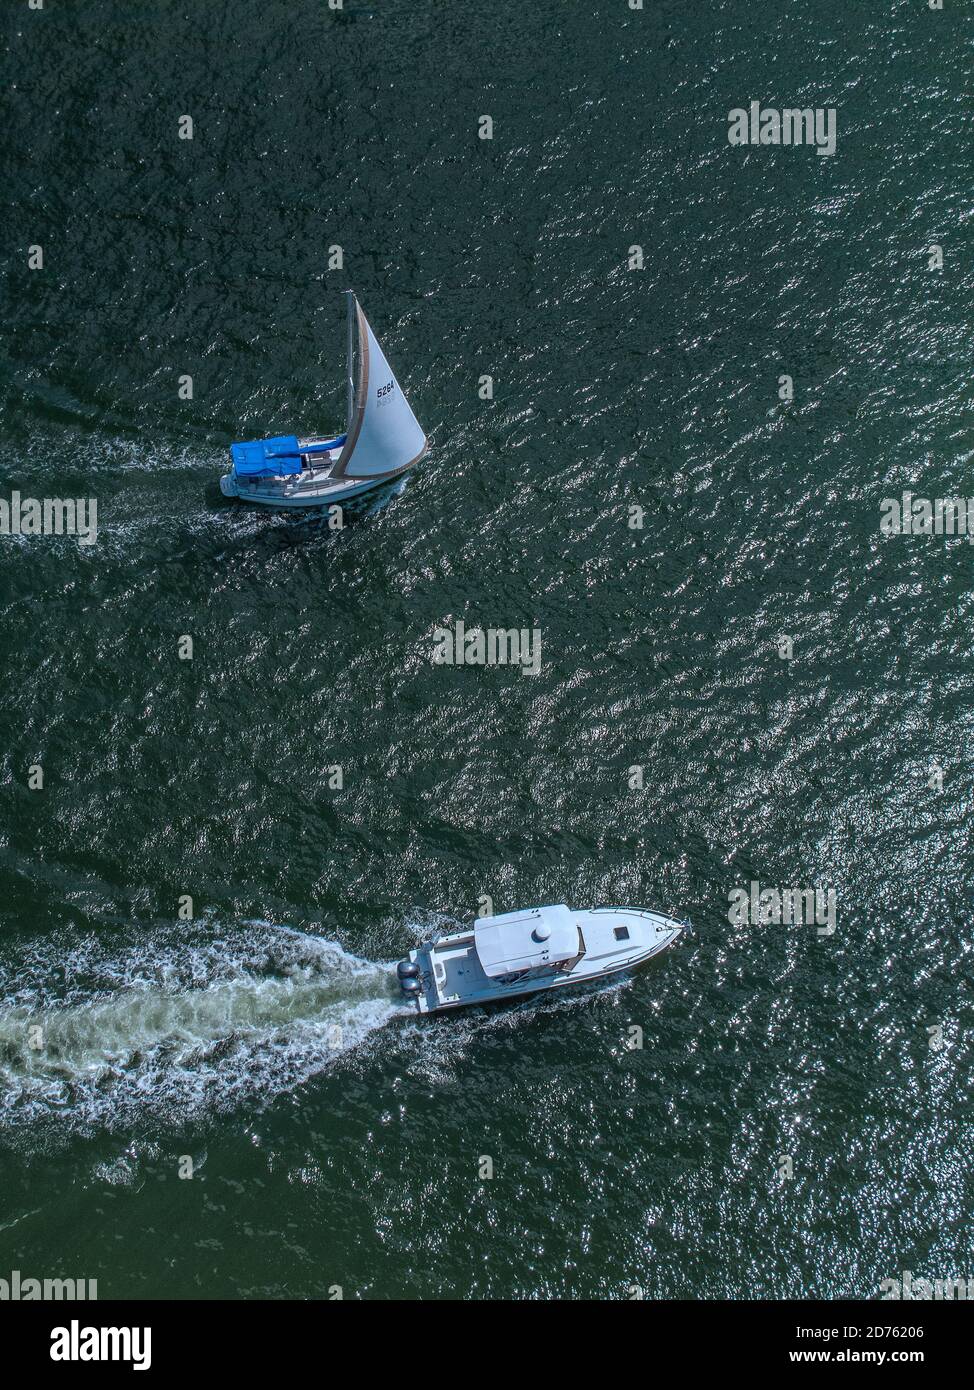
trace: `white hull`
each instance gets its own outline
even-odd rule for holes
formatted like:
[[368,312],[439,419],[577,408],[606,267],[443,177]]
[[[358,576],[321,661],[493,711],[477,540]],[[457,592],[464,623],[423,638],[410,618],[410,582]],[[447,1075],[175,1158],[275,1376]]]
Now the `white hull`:
[[[656,913],[634,908],[606,908],[571,912],[571,916],[580,933],[585,950],[576,960],[559,965],[543,965],[522,973],[521,977],[488,978],[478,956],[474,930],[445,936],[411,950],[407,961],[419,971],[412,977],[418,988],[403,984],[418,1013],[436,1013],[468,1006],[506,1001],[595,981],[638,966],[664,950],[676,940],[686,924]],[[616,934],[620,929],[628,934],[622,941]]]
[[363,479],[334,479],[324,472],[320,479],[311,478],[289,485],[283,480],[260,479],[258,487],[249,480],[239,479],[232,470],[220,478],[220,487],[224,496],[275,510],[303,510],[340,505],[389,483],[405,475],[406,469],[385,475]]

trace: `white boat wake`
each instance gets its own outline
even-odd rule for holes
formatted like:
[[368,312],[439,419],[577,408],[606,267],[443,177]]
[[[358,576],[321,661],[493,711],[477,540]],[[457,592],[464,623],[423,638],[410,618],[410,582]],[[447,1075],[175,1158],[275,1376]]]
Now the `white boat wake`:
[[246,1101],[252,1104],[291,1089],[331,1065],[406,1008],[399,996],[394,964],[370,962],[348,954],[338,944],[267,923],[251,923],[227,932],[211,927],[191,940],[173,930],[113,954],[92,937],[65,950],[48,940],[35,947],[26,960],[0,962],[0,1132],[40,1126],[53,1119],[73,1132],[129,1128],[150,1117],[179,1123],[203,1111],[225,1110]]

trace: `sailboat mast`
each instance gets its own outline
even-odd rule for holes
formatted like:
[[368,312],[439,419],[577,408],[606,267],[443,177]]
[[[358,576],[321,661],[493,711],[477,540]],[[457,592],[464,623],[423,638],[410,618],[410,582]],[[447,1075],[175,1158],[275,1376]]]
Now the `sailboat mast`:
[[353,322],[355,307],[355,299],[354,294],[351,290],[347,290],[347,414],[346,433],[351,429],[355,395],[355,389],[353,375],[353,353],[354,349],[353,336]]

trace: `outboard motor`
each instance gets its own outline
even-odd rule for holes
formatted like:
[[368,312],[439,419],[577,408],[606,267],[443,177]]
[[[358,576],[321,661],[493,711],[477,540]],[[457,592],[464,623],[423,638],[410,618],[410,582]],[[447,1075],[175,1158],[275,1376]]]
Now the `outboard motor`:
[[417,963],[408,959],[399,962],[397,966],[397,975],[403,992],[410,995],[418,993],[421,989],[419,978],[420,968]]

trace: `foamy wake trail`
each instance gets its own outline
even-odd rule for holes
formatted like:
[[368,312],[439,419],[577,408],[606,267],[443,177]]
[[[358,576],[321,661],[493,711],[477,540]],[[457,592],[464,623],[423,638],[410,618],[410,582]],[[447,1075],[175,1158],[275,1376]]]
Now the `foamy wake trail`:
[[398,1013],[407,1011],[397,988],[394,965],[367,961],[349,955],[336,943],[266,923],[252,923],[228,933],[212,927],[188,939],[173,931],[112,955],[92,939],[63,951],[47,941],[23,960],[0,963],[0,1128],[20,1128],[56,1115],[75,1130],[128,1127],[149,1116],[183,1120],[203,1110],[221,1110],[288,1091],[330,1065]]

